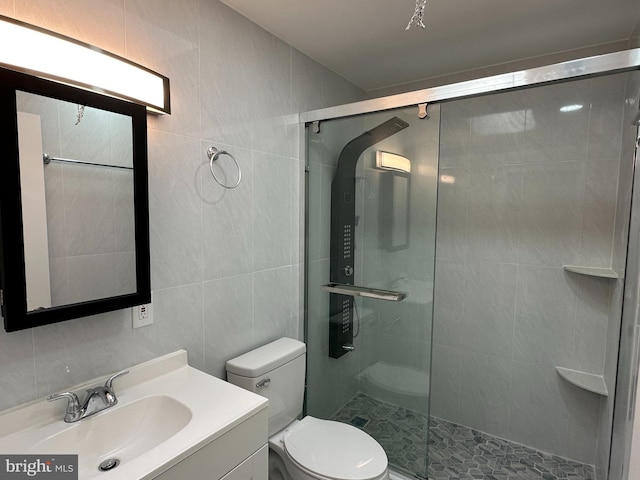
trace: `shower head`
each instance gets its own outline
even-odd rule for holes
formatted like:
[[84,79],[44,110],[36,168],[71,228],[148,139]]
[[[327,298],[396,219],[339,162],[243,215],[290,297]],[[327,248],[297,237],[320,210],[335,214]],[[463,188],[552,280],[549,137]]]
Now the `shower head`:
[[357,162],[361,154],[368,148],[408,127],[408,123],[397,117],[393,117],[385,122],[362,134],[349,142],[342,150],[339,157],[337,167],[336,177],[355,177],[355,170]]

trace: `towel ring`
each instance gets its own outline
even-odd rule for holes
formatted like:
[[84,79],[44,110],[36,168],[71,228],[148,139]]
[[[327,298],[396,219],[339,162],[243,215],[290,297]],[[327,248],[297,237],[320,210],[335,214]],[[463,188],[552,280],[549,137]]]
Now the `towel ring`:
[[[234,189],[240,184],[242,176],[241,169],[239,164],[235,158],[231,154],[224,150],[218,150],[215,146],[210,146],[207,151],[207,155],[210,160],[210,169],[213,177],[217,183],[221,186],[226,189]],[[238,178],[236,183],[232,186],[224,184],[216,175],[214,171],[213,164],[221,155],[226,155],[230,157],[236,165],[238,172]]]

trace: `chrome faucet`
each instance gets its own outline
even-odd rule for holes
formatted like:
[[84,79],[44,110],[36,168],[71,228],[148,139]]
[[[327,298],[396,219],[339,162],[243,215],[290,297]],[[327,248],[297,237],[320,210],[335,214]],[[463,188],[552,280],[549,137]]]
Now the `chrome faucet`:
[[64,421],[68,423],[73,423],[106,409],[116,405],[118,401],[112,386],[113,380],[130,372],[126,370],[116,373],[107,379],[104,386],[95,387],[87,390],[87,394],[81,406],[78,396],[72,392],[66,392],[50,395],[46,400],[51,401],[61,399],[67,399],[68,403]]

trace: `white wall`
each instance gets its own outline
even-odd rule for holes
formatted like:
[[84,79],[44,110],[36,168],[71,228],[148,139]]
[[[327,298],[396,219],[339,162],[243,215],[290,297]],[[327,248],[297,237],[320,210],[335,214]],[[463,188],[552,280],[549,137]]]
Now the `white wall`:
[[[149,168],[152,289],[154,293],[154,325],[133,331],[129,311],[120,311],[9,334],[0,332],[0,410],[181,348],[187,348],[191,365],[217,376],[223,376],[225,359],[283,335],[300,336],[302,315],[300,285],[302,262],[300,235],[302,162],[298,155],[298,128],[290,114],[361,99],[362,91],[214,0],[0,0],[0,13],[68,35],[138,62],[171,78],[172,115],[149,118]],[[212,144],[230,150],[243,168],[243,183],[234,191],[225,191],[212,180],[205,151]],[[229,164],[222,167],[230,176]]]

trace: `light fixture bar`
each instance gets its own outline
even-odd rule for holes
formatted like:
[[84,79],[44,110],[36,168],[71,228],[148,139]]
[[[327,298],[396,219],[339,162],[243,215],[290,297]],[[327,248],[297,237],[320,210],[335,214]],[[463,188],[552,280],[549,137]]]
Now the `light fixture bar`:
[[5,16],[0,16],[0,43],[8,48],[0,48],[0,64],[8,68],[117,97],[145,105],[149,110],[161,113],[170,113],[169,79],[159,74],[126,59],[84,43]]

